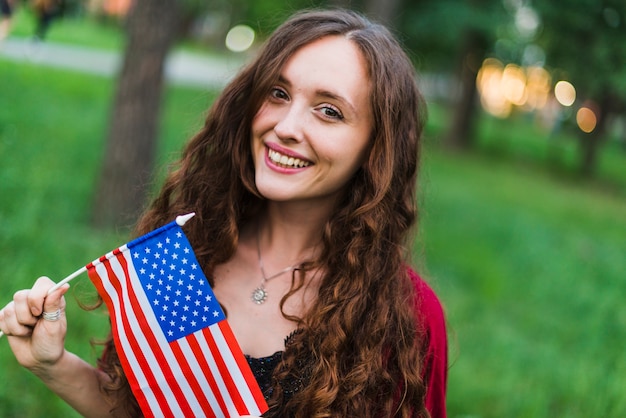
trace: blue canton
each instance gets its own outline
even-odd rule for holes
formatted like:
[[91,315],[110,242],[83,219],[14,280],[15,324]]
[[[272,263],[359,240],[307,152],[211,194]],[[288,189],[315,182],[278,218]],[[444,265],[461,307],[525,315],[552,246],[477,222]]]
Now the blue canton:
[[171,342],[225,319],[225,316],[194,254],[190,244],[180,227],[176,226],[130,248],[136,272],[160,326],[167,340]]

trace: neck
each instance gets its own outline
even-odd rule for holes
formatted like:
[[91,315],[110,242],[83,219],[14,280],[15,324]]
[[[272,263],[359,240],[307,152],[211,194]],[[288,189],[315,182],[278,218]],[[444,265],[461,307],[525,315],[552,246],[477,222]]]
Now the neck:
[[287,210],[281,205],[270,204],[265,212],[258,218],[257,231],[259,243],[267,273],[278,270],[290,265],[299,264],[303,261],[312,259],[317,255],[326,219],[316,212],[297,210]]

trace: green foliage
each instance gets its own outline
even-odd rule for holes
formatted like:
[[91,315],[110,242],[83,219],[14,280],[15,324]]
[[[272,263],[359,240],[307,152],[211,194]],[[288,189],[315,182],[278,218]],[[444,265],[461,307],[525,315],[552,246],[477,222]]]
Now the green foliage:
[[547,66],[564,71],[567,78],[588,97],[595,98],[608,92],[619,94],[623,101],[626,96],[626,43],[624,39],[626,24],[626,3],[620,0],[606,0],[602,1],[588,0],[570,1],[558,4],[549,0],[535,0],[532,5],[539,11],[542,21],[542,29],[537,42],[547,51]]
[[468,31],[475,31],[492,46],[496,41],[498,33],[505,30],[511,19],[500,0],[476,0],[472,1],[454,0],[439,0],[441,1],[406,2],[396,28],[407,46],[412,50],[417,51],[422,58],[420,62],[425,62],[428,70],[454,70],[459,60],[459,54]]

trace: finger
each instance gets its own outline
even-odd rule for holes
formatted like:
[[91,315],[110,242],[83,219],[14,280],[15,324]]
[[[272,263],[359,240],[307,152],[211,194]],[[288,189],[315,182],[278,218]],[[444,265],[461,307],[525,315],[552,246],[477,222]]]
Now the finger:
[[52,280],[45,276],[41,276],[43,277],[38,278],[30,291],[28,295],[28,305],[32,315],[36,317],[40,316],[42,314],[44,307],[44,301],[48,295],[47,294],[50,288],[52,288],[55,284]]
[[13,299],[13,314],[16,320],[20,325],[27,326],[33,326],[38,320],[38,316],[33,315],[31,310],[29,306],[29,296],[30,290],[20,290],[15,293]]
[[29,336],[32,332],[32,327],[23,324],[19,322],[16,315],[15,306],[15,302],[11,301],[0,313],[0,328],[6,335],[21,336]]
[[55,312],[60,310],[64,314],[66,305],[64,294],[69,290],[69,284],[65,284],[60,287],[45,297],[44,301],[43,310],[42,314]]

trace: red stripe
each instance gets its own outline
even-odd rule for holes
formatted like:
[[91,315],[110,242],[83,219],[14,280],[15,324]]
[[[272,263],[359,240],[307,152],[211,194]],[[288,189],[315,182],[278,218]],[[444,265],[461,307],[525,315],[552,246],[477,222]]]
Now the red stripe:
[[265,412],[269,409],[264,397],[248,363],[245,359],[244,355],[230,327],[228,322],[226,320],[218,322],[218,324],[227,343],[247,384],[254,399],[262,415]]
[[[214,341],[213,337],[209,335],[206,339],[210,349],[211,353],[219,371],[219,373],[224,382],[238,413],[241,415],[249,414],[245,403],[243,400],[235,383],[231,376],[230,371],[223,358],[220,350]],[[215,324],[202,330],[205,335],[211,332],[209,328],[215,327]],[[219,333],[219,327],[216,327],[215,331]]]
[[[180,387],[177,379],[171,369],[167,360],[160,349],[160,345],[152,332],[150,332],[151,327],[146,318],[134,291],[133,284],[128,271],[128,266],[123,254],[118,254],[117,258],[123,269],[127,285],[131,308],[135,314],[137,324],[136,329],[142,333],[157,360],[155,367],[160,367],[167,383],[174,395],[175,399],[163,399],[166,401],[176,401],[180,407],[185,416],[194,416],[193,411]],[[151,366],[144,358],[142,348],[133,344],[133,349],[138,357],[142,358],[140,365],[145,374],[147,371],[151,377],[148,381],[150,388],[160,386],[152,373]],[[110,266],[110,262],[105,264]],[[132,327],[128,329],[134,330]]]
[[[192,370],[187,359],[187,357],[183,352],[177,339],[169,344],[169,345],[173,353],[176,358],[183,373],[194,394],[206,416],[216,416],[203,390],[202,386],[198,380],[195,373]],[[185,339],[189,340],[193,337],[193,333]],[[194,353],[197,358],[198,354]]]

